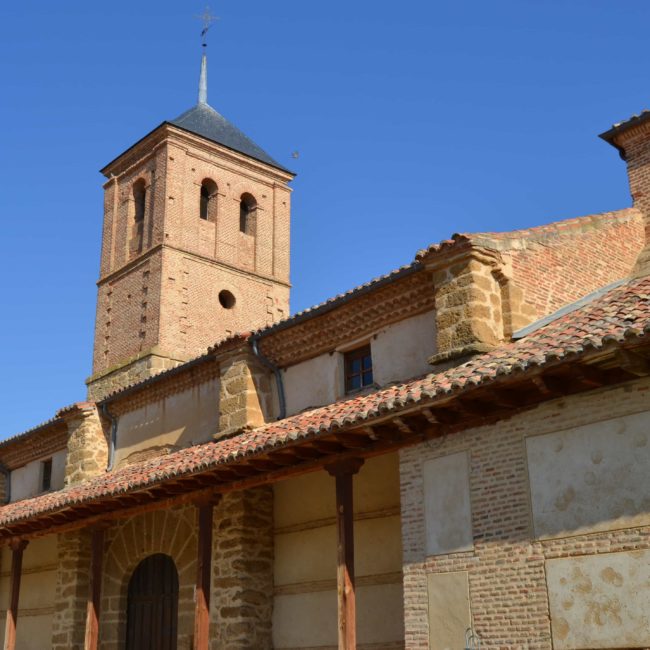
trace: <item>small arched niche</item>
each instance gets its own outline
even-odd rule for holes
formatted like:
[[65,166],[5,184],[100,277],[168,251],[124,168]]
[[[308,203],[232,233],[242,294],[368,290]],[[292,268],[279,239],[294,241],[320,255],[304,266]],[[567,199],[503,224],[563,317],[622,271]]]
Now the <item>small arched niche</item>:
[[218,186],[212,179],[207,178],[202,181],[200,189],[200,204],[199,215],[201,219],[214,223],[216,222],[217,214],[217,208]]
[[240,199],[240,232],[248,235],[255,236],[256,232],[257,202],[255,198],[250,193],[243,193]]

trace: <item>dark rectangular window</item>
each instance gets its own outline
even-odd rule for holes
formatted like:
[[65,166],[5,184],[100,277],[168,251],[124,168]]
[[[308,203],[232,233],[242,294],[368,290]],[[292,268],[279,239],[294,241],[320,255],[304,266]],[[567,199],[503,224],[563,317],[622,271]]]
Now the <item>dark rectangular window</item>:
[[49,459],[41,462],[41,491],[44,492],[51,490],[52,466],[52,459]]
[[371,352],[370,345],[367,345],[344,354],[345,377],[345,389],[346,393],[356,391],[373,383],[373,376]]

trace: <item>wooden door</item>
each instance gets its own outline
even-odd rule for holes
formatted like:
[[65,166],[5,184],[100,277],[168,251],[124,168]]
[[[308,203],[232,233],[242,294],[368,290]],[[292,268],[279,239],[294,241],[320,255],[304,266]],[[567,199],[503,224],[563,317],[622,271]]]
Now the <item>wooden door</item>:
[[163,554],[155,554],[144,559],[135,569],[130,579],[128,589],[126,650],[177,650],[178,592],[178,575],[173,559]]

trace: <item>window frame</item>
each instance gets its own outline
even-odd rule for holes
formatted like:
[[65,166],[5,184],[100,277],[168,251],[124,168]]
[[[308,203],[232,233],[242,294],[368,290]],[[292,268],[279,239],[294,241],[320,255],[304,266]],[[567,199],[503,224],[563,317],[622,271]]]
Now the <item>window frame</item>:
[[[351,394],[365,389],[374,384],[374,372],[372,358],[372,351],[370,343],[369,343],[343,353],[343,362],[344,388],[345,394]],[[359,370],[355,371],[352,367],[355,361],[360,361]],[[354,380],[357,376],[359,379],[359,385],[355,387]],[[369,367],[364,367],[364,361],[369,358]],[[367,376],[369,373],[369,381]]]
[[53,461],[52,457],[40,461],[39,488],[40,493],[44,493],[52,491],[52,483]]

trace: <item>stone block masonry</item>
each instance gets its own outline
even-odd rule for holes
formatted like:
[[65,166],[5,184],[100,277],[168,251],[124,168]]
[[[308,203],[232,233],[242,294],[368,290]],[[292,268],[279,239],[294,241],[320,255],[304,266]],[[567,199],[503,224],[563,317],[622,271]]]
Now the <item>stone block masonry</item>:
[[215,509],[214,532],[211,625],[211,650],[272,650],[273,572],[273,494],[270,485],[254,489],[225,495]]
[[58,535],[58,554],[55,611],[52,629],[52,650],[84,650],[86,608],[89,586],[89,574],[91,541],[89,532],[81,530]]
[[94,403],[87,402],[77,404],[72,407],[65,409],[59,413],[64,419],[68,428],[68,440],[64,483],[66,487],[77,484],[105,472],[108,460],[109,437],[108,424],[102,420]]
[[214,436],[218,438],[262,425],[269,420],[272,406],[271,389],[271,381],[268,371],[262,368],[259,363],[249,351],[239,351],[220,362],[219,432]]
[[[271,487],[265,487],[225,495],[214,508],[210,632],[212,650],[272,650],[271,634],[273,599],[273,499]],[[118,650],[123,647],[126,632],[127,600],[129,580],[140,562],[151,555],[162,552],[172,558],[177,569],[179,585],[178,620],[178,650],[192,650],[194,628],[194,591],[198,543],[197,507],[189,505],[149,513],[112,523],[106,530],[106,542],[103,569],[103,587],[100,622],[100,650]],[[52,650],[83,650],[90,561],[91,538],[89,531],[77,531],[59,535],[56,599],[52,641]]]

